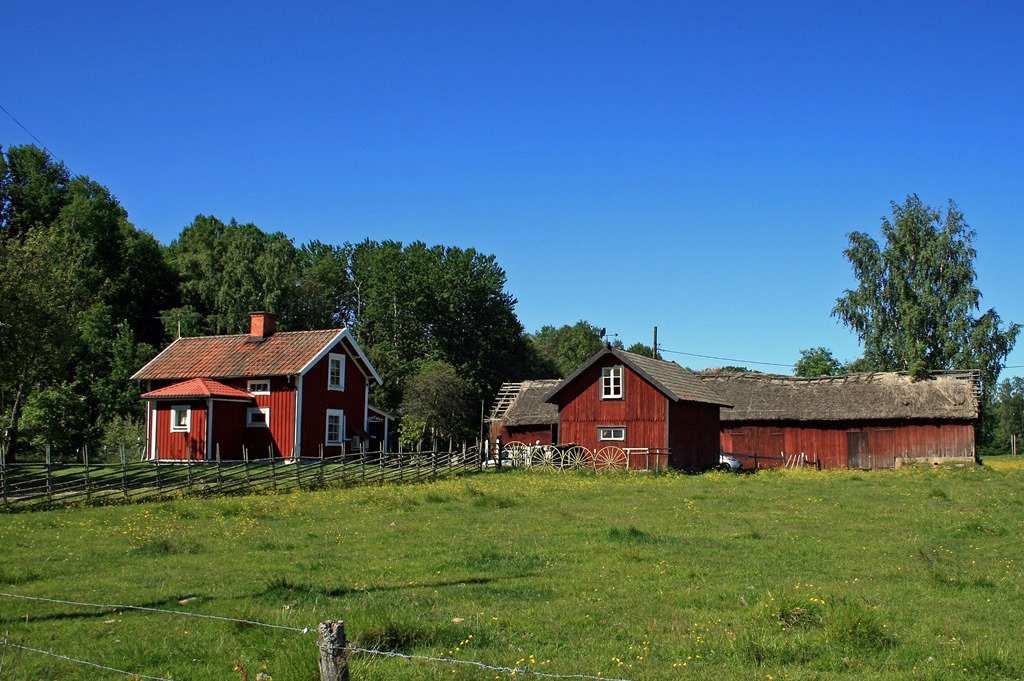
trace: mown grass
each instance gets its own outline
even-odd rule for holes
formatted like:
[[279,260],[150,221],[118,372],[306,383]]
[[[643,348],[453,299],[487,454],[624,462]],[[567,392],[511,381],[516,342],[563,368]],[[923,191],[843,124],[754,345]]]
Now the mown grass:
[[[328,618],[346,619],[349,639],[368,647],[636,679],[1011,679],[1024,677],[1024,651],[1017,626],[1024,607],[1024,467],[1000,460],[995,468],[862,473],[779,471],[751,475],[655,476],[495,473],[424,484],[80,509],[0,516],[0,592],[179,609],[306,627]],[[151,613],[81,608],[0,598],[0,629],[13,641],[152,675],[195,680],[254,679],[261,670],[276,680],[316,681],[314,636]],[[352,679],[493,679],[496,675],[470,669],[357,656]],[[0,679],[96,679],[97,672],[25,653],[0,650]]]

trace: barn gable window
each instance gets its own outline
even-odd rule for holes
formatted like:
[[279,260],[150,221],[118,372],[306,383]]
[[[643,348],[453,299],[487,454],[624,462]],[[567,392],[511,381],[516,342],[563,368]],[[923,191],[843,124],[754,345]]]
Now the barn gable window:
[[253,407],[246,410],[246,426],[254,428],[260,427],[264,428],[269,426],[270,411],[270,407]]
[[247,390],[250,394],[257,395],[269,395],[271,391],[270,386],[270,379],[254,379],[247,382]]
[[599,427],[599,441],[624,441],[626,430],[624,427]]
[[343,443],[345,435],[345,426],[344,411],[337,409],[328,409],[326,412],[325,444],[331,445],[335,445]]
[[328,390],[344,390],[345,386],[345,371],[346,355],[331,353],[328,357]]
[[170,432],[189,432],[190,428],[191,414],[191,408],[187,405],[175,405],[171,407],[171,413]]
[[623,365],[602,367],[601,390],[601,395],[602,399],[619,399],[623,397]]

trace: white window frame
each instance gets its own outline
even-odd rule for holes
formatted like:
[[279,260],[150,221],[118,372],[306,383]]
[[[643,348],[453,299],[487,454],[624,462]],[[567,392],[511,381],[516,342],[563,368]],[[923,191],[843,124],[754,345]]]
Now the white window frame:
[[[346,382],[346,363],[347,356],[343,353],[331,353],[328,355],[327,376],[327,390],[344,391]],[[331,380],[331,366],[336,359],[340,362],[340,382],[334,385]]]
[[[191,409],[190,405],[172,405],[170,409],[170,432],[190,432],[191,426]],[[176,413],[181,410],[185,410],[186,415],[184,427],[176,426]]]
[[[600,426],[598,429],[598,439],[603,442],[607,441],[618,442],[623,442],[626,438],[626,427],[622,426]],[[616,431],[620,432],[620,436],[615,435]]]
[[[624,393],[624,369],[623,365],[614,365],[602,367],[600,388],[601,392],[601,399],[623,399]],[[615,380],[618,379],[618,390],[615,392]]]
[[[270,428],[270,407],[250,407],[246,409],[246,428]],[[264,422],[252,422],[252,414],[258,412],[264,414]]]
[[[271,391],[271,382],[269,378],[265,379],[251,379],[247,381],[247,392],[253,395],[270,395]],[[261,385],[265,385],[267,389],[263,390],[254,389],[254,386],[258,386]]]
[[[325,419],[325,435],[324,439],[325,445],[334,446],[343,444],[345,440],[345,421],[344,410],[340,409],[327,409]],[[338,440],[331,440],[329,436],[330,430],[330,420],[332,416],[337,416],[339,420]]]

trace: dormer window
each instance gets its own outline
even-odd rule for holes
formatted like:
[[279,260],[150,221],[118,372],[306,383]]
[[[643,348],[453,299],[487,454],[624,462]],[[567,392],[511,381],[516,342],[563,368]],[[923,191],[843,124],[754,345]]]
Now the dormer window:
[[610,366],[603,367],[601,377],[601,399],[621,399],[623,396],[623,365]]
[[250,394],[257,395],[269,395],[271,391],[270,388],[270,383],[269,379],[255,379],[247,381],[247,390]]
[[333,353],[328,355],[328,390],[344,390],[345,386],[345,370],[346,356],[343,354],[335,354]]

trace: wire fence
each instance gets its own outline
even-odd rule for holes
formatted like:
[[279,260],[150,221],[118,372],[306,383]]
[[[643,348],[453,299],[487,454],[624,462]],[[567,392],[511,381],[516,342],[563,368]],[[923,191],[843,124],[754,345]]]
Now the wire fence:
[[122,452],[120,463],[68,463],[60,462],[4,463],[0,456],[0,510],[12,511],[45,509],[65,506],[135,502],[193,495],[222,495],[321,489],[330,486],[414,482],[458,475],[482,470],[482,460],[475,446],[447,451],[405,452],[362,452],[330,457],[269,458],[216,461],[128,461]]
[[[494,665],[475,660],[442,656],[420,655],[346,644],[343,651],[346,658],[358,655],[404,660],[409,662],[441,664],[453,667],[470,667],[493,673],[555,679],[570,679],[610,681],[631,681],[625,678],[583,673],[559,673],[540,670],[529,667]],[[0,597],[4,598],[34,602],[48,603],[115,611],[134,611],[219,621],[261,627],[306,636],[316,629],[315,627],[298,627],[227,616],[122,604],[97,603],[60,598],[55,598],[0,592]],[[93,668],[134,678],[156,681],[173,681],[166,677],[148,675],[120,669],[104,664],[14,642],[6,634],[0,641],[1,646],[56,658],[71,664]],[[323,655],[322,641],[318,641],[317,646]]]

